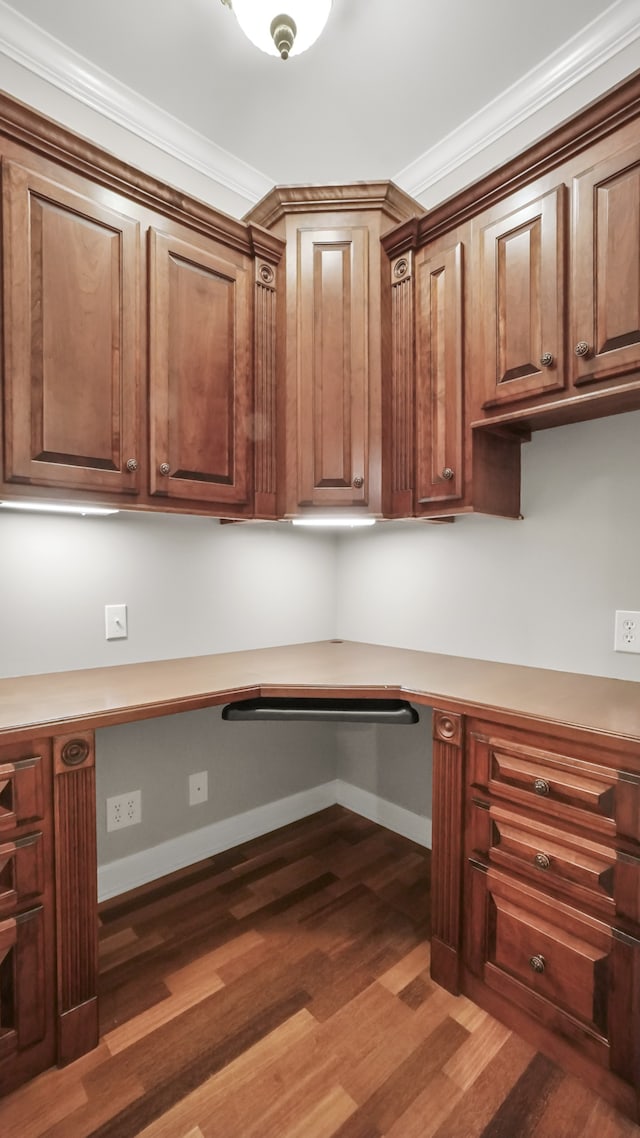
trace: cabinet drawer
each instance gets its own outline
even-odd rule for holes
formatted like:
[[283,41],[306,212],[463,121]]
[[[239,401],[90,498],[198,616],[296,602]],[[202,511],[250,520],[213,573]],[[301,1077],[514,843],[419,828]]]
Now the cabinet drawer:
[[610,920],[617,914],[637,923],[640,915],[640,858],[621,854],[609,846],[590,841],[557,827],[552,827],[501,806],[476,801],[472,803],[468,852],[472,857],[481,858],[497,868],[521,875],[538,888],[563,892],[579,906],[593,906]]
[[33,754],[7,761],[0,751],[0,835],[23,824],[42,820],[44,816],[43,762],[41,754]]
[[483,980],[484,984],[556,1032],[585,1046],[595,1060],[608,1066],[609,1030],[608,1002],[612,991],[612,958],[614,938],[611,927],[605,922],[590,918],[568,906],[548,898],[506,876],[470,863],[469,896],[470,920],[466,936],[465,961],[471,972]]
[[526,808],[540,811],[549,819],[563,820],[591,830],[596,834],[609,838],[620,836],[640,841],[640,779],[634,775],[622,773],[608,767],[525,743],[472,733],[470,751],[470,780],[473,787],[483,790],[496,799],[502,799]]
[[12,841],[0,841],[0,913],[6,913],[26,901],[43,893],[45,884],[43,835],[40,831]]
[[[45,962],[45,924],[43,906],[38,906],[14,918],[0,921],[0,1060],[28,1048],[43,1039],[51,1011],[46,999]],[[3,1092],[3,1074],[0,1070],[0,1093]]]

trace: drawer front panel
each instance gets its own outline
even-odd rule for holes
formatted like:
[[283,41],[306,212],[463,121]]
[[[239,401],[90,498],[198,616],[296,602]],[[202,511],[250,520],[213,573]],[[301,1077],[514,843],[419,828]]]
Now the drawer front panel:
[[606,1003],[609,951],[594,945],[580,936],[547,921],[527,909],[491,892],[489,899],[489,942],[488,961],[520,981],[532,990],[593,1028],[604,1037],[607,1032],[607,1012]]
[[492,866],[523,877],[536,888],[562,893],[578,907],[593,907],[609,921],[618,913],[634,922],[637,918],[640,894],[640,859],[619,854],[610,846],[588,840],[561,828],[546,825],[533,818],[493,803],[480,802],[472,801],[467,851],[469,856],[482,860]]
[[[0,1058],[19,1052],[41,1041],[45,1035],[48,1013],[45,995],[44,911],[39,906],[14,918],[0,922]],[[2,1090],[2,1080],[0,1076],[0,1093]]]
[[494,797],[543,814],[545,819],[571,822],[608,839],[619,836],[640,842],[640,778],[567,755],[522,743],[472,732],[470,743],[470,781],[473,788],[483,791]]
[[16,906],[41,894],[45,887],[44,847],[42,833],[38,832],[12,841],[0,841],[0,913],[8,912]]
[[0,752],[0,833],[4,833],[26,823],[41,821],[44,816],[44,802],[42,756],[38,754],[32,754],[22,758],[3,762]]

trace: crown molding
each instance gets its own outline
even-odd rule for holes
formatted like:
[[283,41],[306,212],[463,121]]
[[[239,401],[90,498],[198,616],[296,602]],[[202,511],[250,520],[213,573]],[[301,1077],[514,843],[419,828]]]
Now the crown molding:
[[0,0],[0,51],[21,66],[80,102],[197,171],[251,202],[257,202],[271,189],[273,182],[263,174],[208,139],[87,60],[16,11],[4,0]]
[[323,184],[276,186],[256,205],[249,210],[243,220],[249,220],[269,229],[283,217],[292,213],[331,212],[338,210],[379,210],[388,216],[393,222],[398,223],[424,214],[424,208],[412,198],[388,180],[378,180],[344,184]]
[[[519,80],[393,177],[393,181],[414,197],[418,197],[515,128],[542,110],[554,100],[597,71],[627,47],[640,43],[640,25],[637,0],[618,0],[610,8]],[[609,88],[612,82],[610,77],[604,85]]]

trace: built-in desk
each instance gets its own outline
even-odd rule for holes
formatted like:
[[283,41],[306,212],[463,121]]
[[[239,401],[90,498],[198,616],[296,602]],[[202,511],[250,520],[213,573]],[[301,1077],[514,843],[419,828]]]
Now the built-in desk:
[[432,976],[451,991],[463,991],[581,1075],[635,1118],[640,1081],[640,684],[343,641],[327,642],[0,680],[0,839],[9,859],[0,881],[0,1001],[0,1089],[8,1089],[54,1062],[68,1062],[97,1043],[97,972],[94,729],[261,695],[404,698],[433,707]]

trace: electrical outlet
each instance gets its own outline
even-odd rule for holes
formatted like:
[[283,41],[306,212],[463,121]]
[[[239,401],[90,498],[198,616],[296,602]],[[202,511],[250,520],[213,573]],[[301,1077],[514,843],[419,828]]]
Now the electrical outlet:
[[189,775],[189,805],[192,806],[207,801],[208,797],[208,771]]
[[108,798],[106,802],[107,831],[111,831],[124,828],[141,822],[141,790],[136,790],[125,794]]
[[635,611],[617,610],[615,616],[614,650],[619,652],[640,653],[640,612]]
[[127,604],[110,604],[105,606],[105,639],[110,640],[128,637]]

